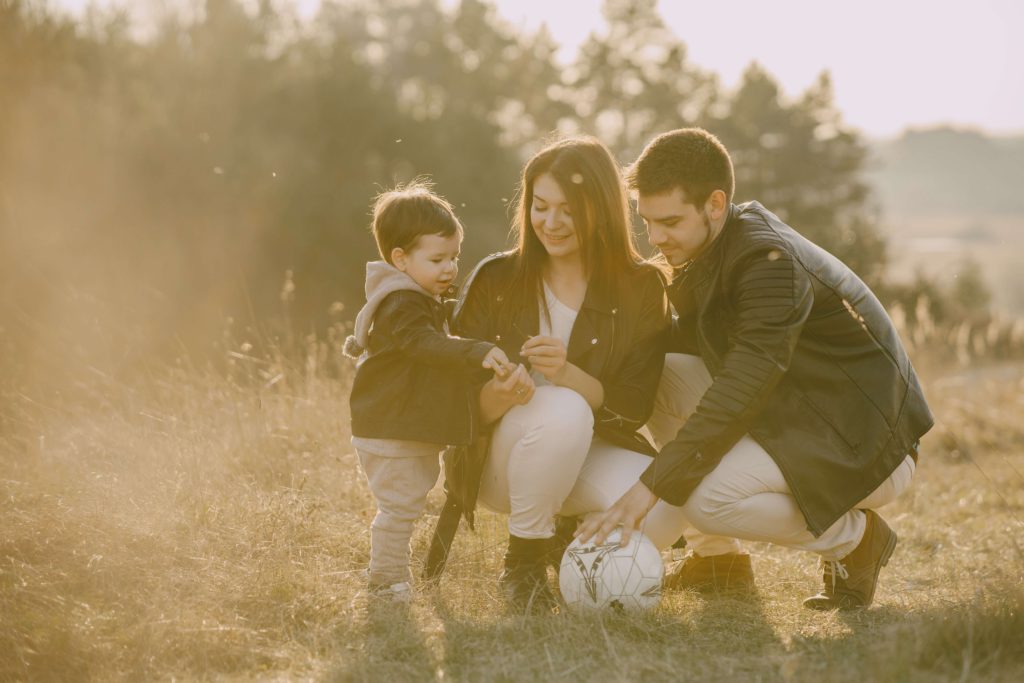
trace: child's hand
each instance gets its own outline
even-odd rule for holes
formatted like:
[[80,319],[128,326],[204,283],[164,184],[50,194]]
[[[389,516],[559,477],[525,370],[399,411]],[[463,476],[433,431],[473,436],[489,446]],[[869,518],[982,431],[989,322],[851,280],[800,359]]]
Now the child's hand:
[[485,357],[482,363],[483,368],[492,370],[499,379],[503,379],[507,377],[511,371],[515,369],[515,365],[511,364],[506,354],[498,347],[494,346]]

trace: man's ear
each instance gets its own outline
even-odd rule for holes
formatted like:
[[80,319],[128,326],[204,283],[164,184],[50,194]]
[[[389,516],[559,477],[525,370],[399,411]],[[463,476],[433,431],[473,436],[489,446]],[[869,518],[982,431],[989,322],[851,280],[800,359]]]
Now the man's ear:
[[726,194],[721,189],[717,189],[712,192],[708,198],[705,208],[708,215],[712,220],[719,220],[724,217],[728,209],[728,202]]
[[394,266],[400,271],[405,272],[407,268],[407,263],[408,257],[405,251],[399,247],[394,247],[391,252],[391,260]]

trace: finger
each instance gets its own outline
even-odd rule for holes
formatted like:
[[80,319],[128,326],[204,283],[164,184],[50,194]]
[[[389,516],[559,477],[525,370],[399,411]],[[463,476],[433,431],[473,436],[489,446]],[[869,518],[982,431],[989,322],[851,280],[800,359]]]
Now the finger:
[[563,349],[559,347],[546,345],[523,350],[521,354],[530,359],[542,357],[560,357],[564,358],[565,354]]
[[595,533],[594,535],[593,542],[596,545],[602,545],[606,543],[607,538],[615,528],[615,524],[605,520]]
[[592,537],[600,525],[603,515],[599,513],[594,515],[588,515],[579,527],[574,534],[574,538],[578,539],[582,543],[587,543]]
[[623,547],[627,546],[635,530],[634,526],[629,523],[623,523],[619,543],[619,547]]
[[532,360],[531,363],[532,368],[535,370],[543,368],[548,368],[556,366],[550,359],[537,358]]
[[522,348],[525,349],[531,348],[538,345],[549,343],[554,339],[549,336],[535,335],[537,336],[530,337],[523,343]]

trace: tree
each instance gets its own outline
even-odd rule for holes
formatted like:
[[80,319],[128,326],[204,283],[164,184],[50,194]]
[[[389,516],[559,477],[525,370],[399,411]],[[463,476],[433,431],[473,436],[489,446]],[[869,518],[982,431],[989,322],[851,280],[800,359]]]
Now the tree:
[[608,27],[604,33],[591,35],[581,47],[579,57],[566,75],[571,94],[568,99],[575,107],[576,123],[570,127],[597,135],[621,158],[634,159],[649,139],[657,133],[692,124],[715,97],[717,86],[714,78],[686,62],[686,46],[666,27],[656,9],[656,0],[606,0],[602,8]]
[[758,200],[803,234],[847,263],[870,284],[879,283],[886,261],[886,244],[878,229],[878,209],[871,201],[869,189],[862,177],[867,150],[857,133],[843,125],[840,114],[834,105],[830,78],[826,72],[795,102],[785,102],[773,78],[755,63],[748,68],[736,93],[706,111],[700,122],[719,137],[730,151],[735,166],[738,201]]

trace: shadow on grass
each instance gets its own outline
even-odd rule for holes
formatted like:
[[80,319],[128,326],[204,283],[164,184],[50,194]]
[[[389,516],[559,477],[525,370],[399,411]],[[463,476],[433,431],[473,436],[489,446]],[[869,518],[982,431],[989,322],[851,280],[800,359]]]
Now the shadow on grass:
[[338,663],[327,675],[326,681],[387,681],[392,682],[434,680],[436,668],[433,657],[412,605],[407,603],[370,599],[365,606],[365,612],[357,611],[352,629],[340,635],[349,641],[340,646],[341,654],[337,657]]
[[1003,586],[967,602],[913,609],[884,605],[864,610],[832,613],[833,618],[845,627],[842,634],[829,637],[794,638],[792,649],[805,665],[800,668],[812,678],[823,674],[830,680],[842,681],[849,680],[903,681],[928,675],[943,679],[978,680],[1018,680],[1024,663],[1024,588],[1017,586]]
[[445,679],[456,680],[518,681],[529,680],[610,680],[653,681],[703,678],[763,670],[762,650],[782,647],[766,618],[759,595],[747,599],[725,598],[705,603],[694,594],[671,594],[656,611],[636,613],[596,612],[523,617],[509,615],[496,599],[484,611],[467,610],[460,602],[460,594],[450,591],[437,593],[432,605],[443,631],[443,667]]

